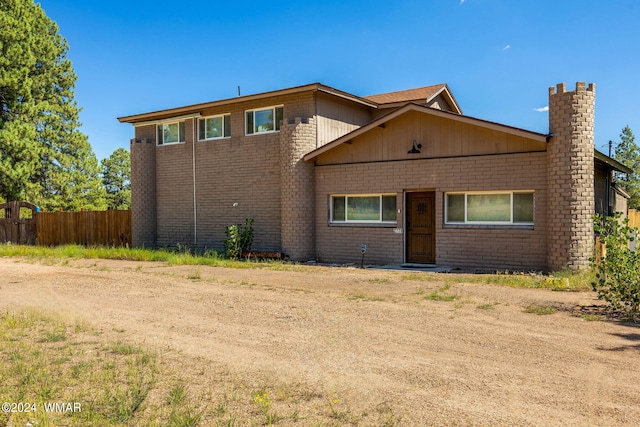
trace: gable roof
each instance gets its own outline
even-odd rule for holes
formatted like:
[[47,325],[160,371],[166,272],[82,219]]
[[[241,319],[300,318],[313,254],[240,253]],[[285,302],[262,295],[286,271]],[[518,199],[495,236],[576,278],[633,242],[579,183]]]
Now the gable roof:
[[379,104],[412,101],[431,98],[434,95],[440,90],[445,87],[445,84],[439,84],[428,86],[418,88],[385,93],[375,95],[365,96],[364,98],[375,102]]
[[377,103],[381,107],[386,108],[399,106],[408,102],[423,103],[428,103],[440,95],[444,97],[454,112],[462,115],[462,111],[446,83],[440,84],[405,90],[374,95],[363,97],[366,99]]
[[414,103],[408,103],[402,107],[398,108],[363,126],[339,138],[308,153],[303,157],[304,161],[309,161],[314,159],[320,155],[369,131],[377,127],[382,126],[387,122],[410,111],[416,111],[421,113],[433,115],[464,123],[528,138],[541,142],[547,142],[548,135],[510,126],[458,114],[437,109]]
[[119,117],[118,121],[122,123],[129,123],[134,124],[162,119],[173,118],[195,113],[204,109],[247,101],[252,101],[270,97],[299,93],[309,91],[314,91],[326,93],[374,108],[378,107],[376,102],[336,89],[319,83],[305,85],[255,94],[196,104],[128,116]]

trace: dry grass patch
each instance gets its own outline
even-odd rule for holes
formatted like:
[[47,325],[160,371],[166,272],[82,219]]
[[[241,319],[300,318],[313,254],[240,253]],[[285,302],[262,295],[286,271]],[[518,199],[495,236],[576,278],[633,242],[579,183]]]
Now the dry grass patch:
[[[370,408],[351,410],[346,394],[326,391],[305,384],[280,382],[266,375],[246,377],[219,367],[210,371],[205,360],[184,360],[177,354],[159,354],[140,345],[123,340],[112,341],[83,321],[67,322],[56,316],[34,311],[0,313],[0,402],[30,403],[28,413],[22,405],[19,410],[0,413],[0,425],[32,426],[126,426],[131,425],[188,427],[193,426],[300,425],[336,425],[346,422],[351,425],[395,425],[399,419],[390,406],[383,411]],[[45,405],[58,402],[65,405],[53,411],[45,411]]]
[[[0,425],[61,425],[80,426],[87,425],[100,426],[121,425],[134,419],[155,381],[156,371],[156,358],[154,354],[122,343],[104,344],[83,321],[70,325],[61,319],[33,311],[3,313],[0,317],[0,401],[30,403],[32,411],[11,411],[0,414]],[[46,411],[47,405],[54,403],[64,404],[53,411]]]

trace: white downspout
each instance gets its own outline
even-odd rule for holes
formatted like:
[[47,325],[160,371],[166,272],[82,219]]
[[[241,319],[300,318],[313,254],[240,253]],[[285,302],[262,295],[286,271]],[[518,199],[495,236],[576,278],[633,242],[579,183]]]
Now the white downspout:
[[195,116],[193,119],[192,133],[193,135],[192,142],[192,165],[193,187],[193,209],[194,231],[194,246],[197,246],[197,210],[196,187],[196,159],[195,155],[196,139],[196,131],[197,119]]

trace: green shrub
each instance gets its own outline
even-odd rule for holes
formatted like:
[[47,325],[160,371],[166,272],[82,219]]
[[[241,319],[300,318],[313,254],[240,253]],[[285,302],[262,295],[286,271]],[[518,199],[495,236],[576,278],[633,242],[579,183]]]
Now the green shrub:
[[246,218],[244,225],[237,224],[226,227],[225,233],[228,238],[223,242],[226,256],[233,259],[237,259],[240,258],[243,251],[249,251],[253,241],[253,218]]
[[593,290],[598,293],[598,298],[607,301],[613,308],[623,310],[634,319],[640,310],[640,257],[638,251],[630,249],[630,242],[636,238],[638,230],[629,226],[628,218],[623,220],[618,212],[614,217],[603,218],[599,215],[594,218],[595,223],[594,227],[605,247],[599,264],[595,258],[591,260],[592,266],[596,271],[595,279],[592,283]]

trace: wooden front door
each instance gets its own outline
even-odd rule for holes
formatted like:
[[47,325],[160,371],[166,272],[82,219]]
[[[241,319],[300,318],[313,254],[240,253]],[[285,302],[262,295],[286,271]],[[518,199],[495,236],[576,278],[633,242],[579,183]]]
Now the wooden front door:
[[430,264],[435,263],[435,192],[410,192],[406,194],[406,262],[411,263],[421,263]]

